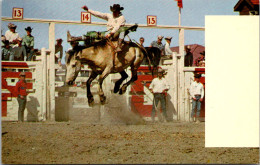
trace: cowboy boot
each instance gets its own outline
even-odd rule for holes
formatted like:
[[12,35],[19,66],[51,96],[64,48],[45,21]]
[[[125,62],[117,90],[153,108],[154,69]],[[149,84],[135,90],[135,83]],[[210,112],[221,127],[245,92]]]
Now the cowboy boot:
[[69,31],[67,31],[67,42],[78,41],[84,41],[83,37],[82,36],[78,37],[71,36]]
[[120,39],[119,37],[118,41],[118,45],[115,51],[117,52],[121,52],[122,51],[122,47],[123,39]]

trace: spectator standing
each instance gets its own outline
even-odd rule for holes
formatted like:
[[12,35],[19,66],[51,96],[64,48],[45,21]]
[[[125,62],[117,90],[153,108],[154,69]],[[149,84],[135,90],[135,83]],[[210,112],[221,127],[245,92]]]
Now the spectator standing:
[[139,41],[140,45],[144,47],[143,42],[144,44],[144,38],[142,37],[140,37]]
[[27,100],[26,96],[27,98],[27,93],[26,88],[27,90],[27,84],[25,80],[26,75],[25,74],[24,72],[21,72],[19,76],[20,78],[20,79],[16,84],[16,85],[15,89],[18,96],[17,95],[17,100],[19,105],[18,112],[18,120],[19,122],[23,122],[24,120],[24,112],[26,105]]
[[22,38],[19,37],[17,40],[17,44],[12,48],[12,52],[13,50],[15,60],[20,61],[24,61],[24,57],[26,57],[26,50],[24,46],[22,46]]
[[[203,101],[204,95],[204,88],[203,84],[199,82],[201,76],[199,75],[201,74],[196,74],[195,76],[195,80],[191,85],[189,91],[192,98],[192,108],[191,117],[193,121],[198,123],[199,121],[200,123],[199,116],[200,118],[201,102]],[[195,115],[195,110],[197,106],[196,118]]]
[[60,67],[61,65],[61,60],[63,56],[63,50],[62,41],[64,41],[60,38],[56,40],[55,51],[55,62],[57,65],[58,63]]
[[5,40],[4,42],[4,46],[2,48],[2,60],[5,61],[13,61],[14,59],[14,54],[12,50],[12,47],[10,45],[8,40]]
[[150,46],[151,47],[156,47],[160,49],[161,51],[161,55],[164,55],[164,45],[162,44],[162,40],[164,37],[160,35],[158,35],[157,40],[158,41],[153,41]]
[[201,66],[198,64],[202,61],[205,61],[205,51],[201,52],[200,53],[200,57],[198,57],[195,61],[195,65],[197,66]]
[[25,47],[27,55],[26,61],[31,61],[33,56],[34,50],[34,37],[31,35],[32,29],[29,25],[26,29],[25,27],[25,30],[27,33],[28,34],[23,37],[22,45]]
[[9,30],[6,31],[5,36],[6,40],[8,40],[10,45],[11,46],[15,45],[17,42],[18,37],[19,39],[19,35],[16,31],[17,26],[11,23],[9,23],[8,26]]
[[166,37],[165,40],[166,40],[165,49],[165,55],[167,56],[171,56],[171,58],[173,53],[171,49],[170,50],[170,45],[172,37]]
[[185,60],[184,64],[185,63],[184,65],[187,67],[191,67],[193,64],[193,54],[191,52],[191,48],[189,45],[185,47],[186,53],[184,61]]
[[155,115],[155,109],[158,104],[159,100],[161,103],[161,105],[164,117],[165,117],[166,121],[168,121],[166,109],[166,96],[168,89],[169,91],[169,86],[166,80],[163,76],[164,70],[160,68],[158,70],[158,77],[153,79],[149,87],[150,91],[152,92],[154,96],[153,105],[151,116],[152,117],[152,121],[154,121]]

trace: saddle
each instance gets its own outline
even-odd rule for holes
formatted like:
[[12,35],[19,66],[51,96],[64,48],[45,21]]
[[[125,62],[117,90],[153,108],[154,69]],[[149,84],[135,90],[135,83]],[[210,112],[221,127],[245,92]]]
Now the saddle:
[[[86,39],[85,40],[85,44],[88,45],[92,45],[94,43],[101,41],[105,39],[105,33],[108,31],[90,31],[85,35],[84,35]],[[136,24],[130,27],[120,27],[118,31],[114,34],[114,37],[110,40],[113,41],[117,41],[120,33],[123,32],[125,32],[125,36],[124,37],[130,33],[131,32],[135,32],[137,29],[138,25]]]

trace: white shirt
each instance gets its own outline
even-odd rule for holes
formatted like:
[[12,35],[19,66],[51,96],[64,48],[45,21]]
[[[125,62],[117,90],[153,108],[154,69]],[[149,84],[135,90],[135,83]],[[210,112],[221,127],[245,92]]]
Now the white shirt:
[[201,95],[201,98],[205,97],[204,96],[204,88],[203,84],[199,82],[198,84],[195,80],[191,85],[189,91],[190,89],[190,94],[192,97],[193,99],[195,96],[196,95]]
[[153,91],[153,93],[162,93],[165,89],[169,89],[170,87],[166,80],[164,79],[166,78],[160,78],[162,79],[156,78],[155,77],[152,81],[152,82],[149,87],[149,89],[152,89]]
[[121,26],[124,26],[126,21],[123,15],[119,15],[119,17],[115,18],[114,19],[113,14],[107,13],[103,13],[96,11],[94,11],[89,9],[88,12],[95,16],[108,21],[107,24],[107,30],[113,32],[111,33],[115,33]]
[[165,48],[165,55],[172,55],[173,52],[172,52],[170,48],[170,44],[166,41]]
[[7,30],[5,34],[6,40],[9,40],[7,41],[11,42],[15,40],[19,37],[19,34],[16,32],[14,33],[9,30]]

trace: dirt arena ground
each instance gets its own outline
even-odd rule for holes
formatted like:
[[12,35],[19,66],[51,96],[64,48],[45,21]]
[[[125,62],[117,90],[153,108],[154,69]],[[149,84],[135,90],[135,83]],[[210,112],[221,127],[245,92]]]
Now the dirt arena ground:
[[118,164],[133,163],[169,163],[173,164],[184,163],[190,163],[194,164],[203,163],[254,164],[259,162],[259,148],[204,148],[205,138],[205,123],[200,123],[196,124],[192,123],[170,122],[166,123],[150,123],[152,122],[126,123],[120,122],[114,123],[98,122],[94,123],[78,122],[26,122],[22,123],[12,122],[2,122],[2,164],[61,164],[89,164],[104,163],[109,164],[114,163]]

